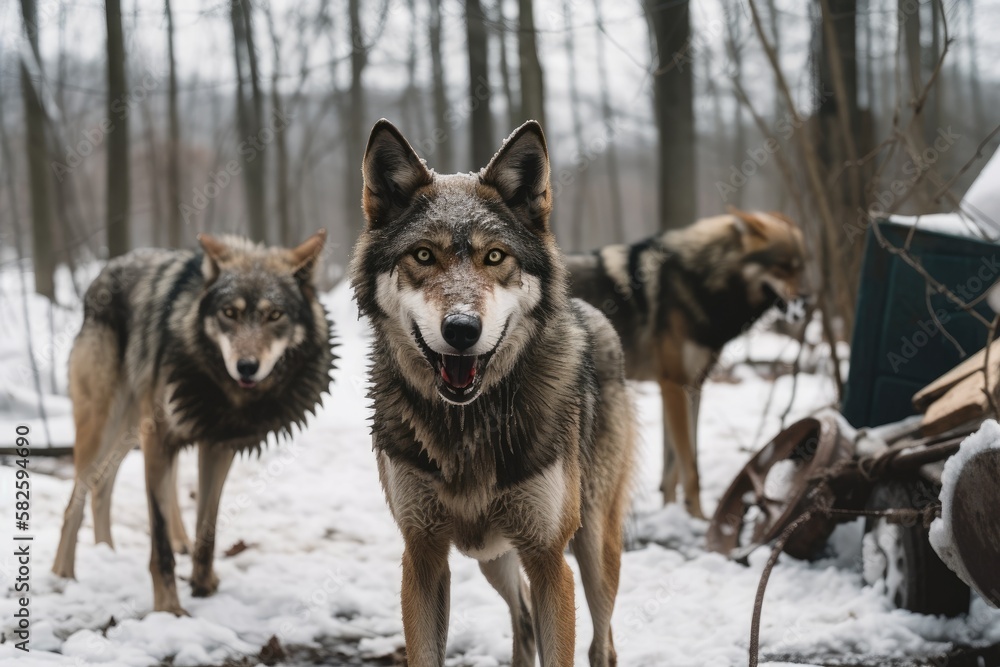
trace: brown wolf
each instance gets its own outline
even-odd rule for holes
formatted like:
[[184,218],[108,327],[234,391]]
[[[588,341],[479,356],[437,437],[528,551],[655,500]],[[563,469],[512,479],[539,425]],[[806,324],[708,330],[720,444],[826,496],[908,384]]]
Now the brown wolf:
[[418,667],[444,665],[449,609],[449,546],[479,560],[481,571],[509,605],[514,635],[513,666],[534,666],[536,649],[543,667],[573,665],[575,628],[574,583],[563,553],[571,537],[595,628],[589,658],[595,667],[616,664],[610,621],[617,589],[634,438],[633,409],[625,383],[620,342],[609,322],[595,309],[568,296],[565,267],[548,224],[551,198],[547,150],[540,125],[530,121],[514,132],[486,168],[475,174],[439,175],[427,169],[401,134],[384,119],[372,131],[363,163],[366,224],[352,259],[351,278],[359,305],[374,327],[372,380],[374,405],[373,443],[388,504],[404,538],[402,606],[408,665]]
[[192,550],[181,520],[176,494],[176,455],[181,447],[197,442],[199,449],[198,509],[191,582],[194,596],[211,595],[219,584],[213,570],[216,521],[223,484],[236,452],[259,447],[269,434],[286,434],[320,403],[321,394],[327,390],[334,359],[327,315],[315,294],[313,270],[326,238],[323,230],[294,249],[264,247],[240,238],[199,236],[203,252],[143,249],[112,260],[90,286],[84,298],[85,320],[69,357],[69,385],[76,427],[74,489],[67,508],[53,572],[73,578],[76,545],[87,493],[92,491],[95,540],[112,544],[110,515],[112,485],[122,458],[138,442],[143,450],[152,544],[150,567],[153,581],[154,610],[184,614],[176,589],[173,552]]
[[685,502],[692,516],[703,517],[697,463],[696,429],[701,386],[725,344],[748,329],[771,306],[789,307],[789,312],[800,310],[805,256],[802,232],[795,223],[779,213],[746,212],[730,208],[730,214],[702,219],[684,229],[669,231],[632,245],[612,245],[568,257],[573,295],[589,302],[607,315],[622,338],[627,378],[658,381],[662,393],[664,432],[664,465],[661,488],[665,502],[674,502],[679,479],[683,484]]

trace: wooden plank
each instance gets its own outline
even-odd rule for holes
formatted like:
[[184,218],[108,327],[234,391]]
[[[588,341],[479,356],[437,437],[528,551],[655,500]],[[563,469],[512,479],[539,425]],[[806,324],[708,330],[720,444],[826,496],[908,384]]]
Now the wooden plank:
[[[937,435],[973,419],[984,417],[991,409],[988,398],[984,392],[985,383],[983,374],[977,371],[972,373],[956,384],[942,396],[927,407],[921,426],[921,433],[926,436]],[[996,365],[990,374],[991,390],[995,391],[999,373]]]
[[[985,360],[985,348],[984,348],[938,378],[915,394],[912,399],[912,403],[917,411],[923,412],[935,401],[963,380],[982,368]],[[990,356],[991,362],[995,359],[1000,366],[1000,339],[996,339],[991,346]]]

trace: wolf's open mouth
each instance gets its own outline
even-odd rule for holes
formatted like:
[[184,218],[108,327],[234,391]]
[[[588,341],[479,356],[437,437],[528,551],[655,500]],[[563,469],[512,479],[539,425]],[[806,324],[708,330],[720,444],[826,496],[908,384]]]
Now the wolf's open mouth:
[[768,283],[764,281],[762,287],[765,300],[770,303],[779,308],[779,311],[786,312],[789,303]]
[[481,385],[483,372],[495,352],[504,339],[507,329],[506,324],[496,344],[490,351],[480,355],[451,355],[439,353],[430,348],[422,336],[418,326],[413,323],[413,334],[422,352],[437,374],[437,387],[439,392],[447,401],[458,404],[469,403],[478,396]]

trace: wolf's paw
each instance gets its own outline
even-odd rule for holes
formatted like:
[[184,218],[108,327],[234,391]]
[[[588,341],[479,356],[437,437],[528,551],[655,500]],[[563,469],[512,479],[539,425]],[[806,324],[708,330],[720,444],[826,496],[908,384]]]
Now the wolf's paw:
[[193,597],[209,597],[217,591],[219,584],[219,577],[213,572],[206,578],[197,579],[193,578],[191,583],[192,593]]
[[158,605],[154,606],[154,611],[159,612],[166,612],[178,617],[190,617],[190,614],[178,603],[171,603],[173,604]]
[[704,514],[700,504],[688,503],[686,501],[685,506],[690,516],[695,519],[706,520],[706,516]]
[[68,579],[75,579],[74,568],[60,563],[57,563],[53,566],[52,571],[56,576]]

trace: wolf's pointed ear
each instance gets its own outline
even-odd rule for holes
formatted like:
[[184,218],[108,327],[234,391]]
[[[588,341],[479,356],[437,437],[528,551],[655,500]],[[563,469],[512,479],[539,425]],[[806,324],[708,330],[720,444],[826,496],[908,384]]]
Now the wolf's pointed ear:
[[548,231],[548,220],[551,208],[550,168],[545,139],[540,123],[534,121],[527,121],[513,132],[505,141],[500,149],[480,175],[481,183],[493,187],[501,196],[509,208],[524,219],[532,230],[538,233]]
[[373,128],[366,149],[363,165],[363,208],[369,227],[376,228],[384,225],[408,206],[414,193],[421,187],[429,185],[434,177],[396,127],[386,119],[380,119]]
[[744,234],[749,234],[763,238],[767,237],[765,222],[760,218],[759,214],[742,210],[732,206],[727,206],[727,212],[735,217],[737,228]]
[[320,229],[297,247],[289,250],[289,262],[292,268],[292,272],[300,282],[312,284],[314,279],[314,270],[324,246],[327,233],[325,229]]
[[229,257],[230,253],[229,247],[222,241],[206,233],[199,233],[197,239],[205,253],[202,265],[202,270],[205,280],[210,283],[218,277],[219,273],[219,265]]

